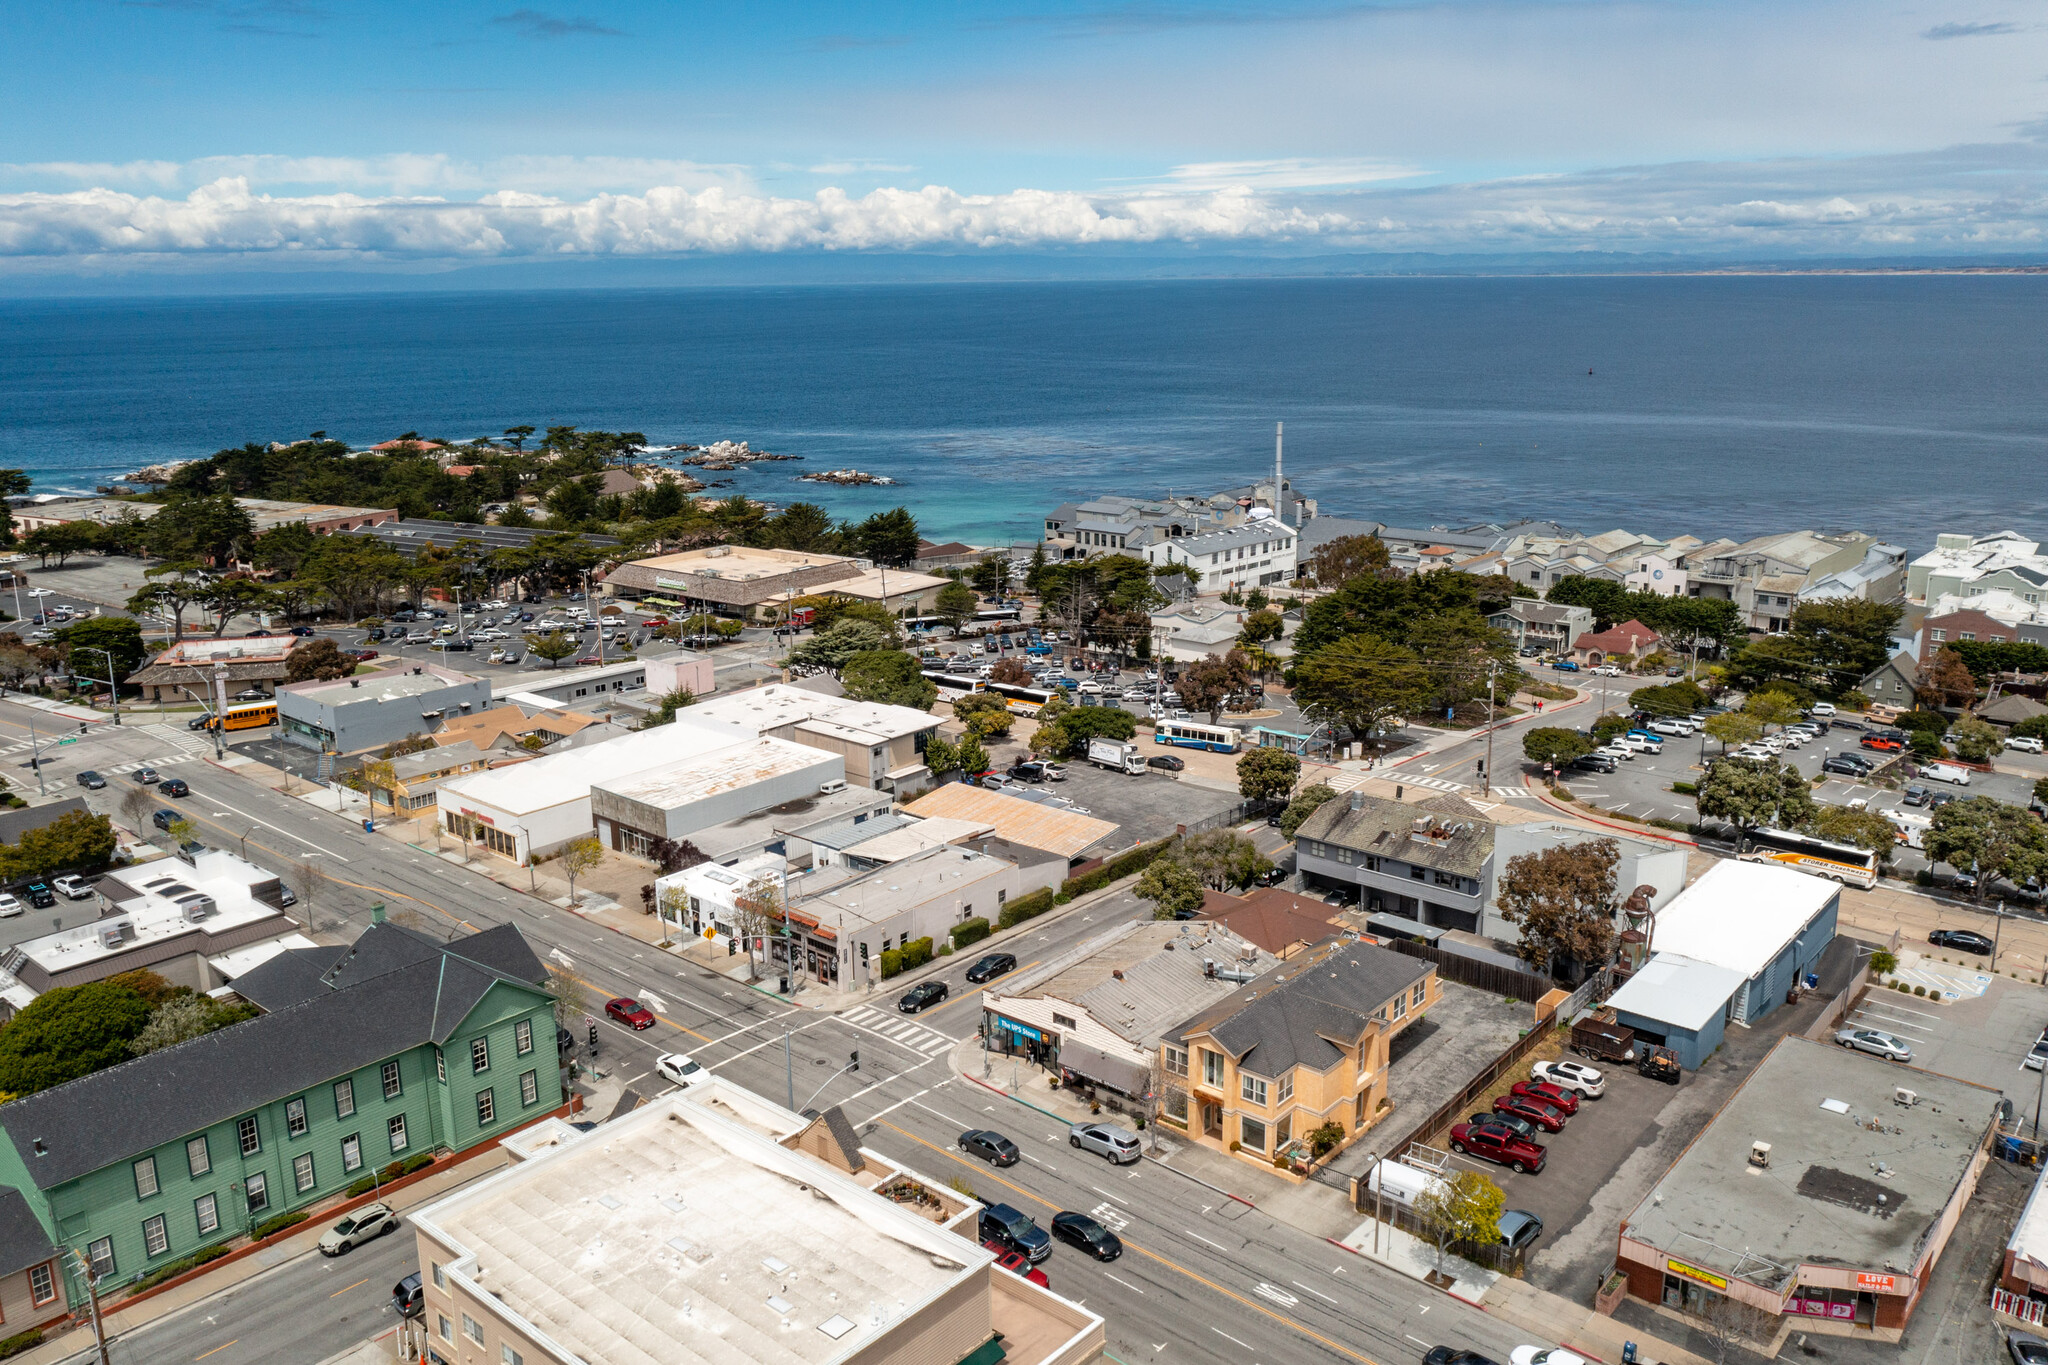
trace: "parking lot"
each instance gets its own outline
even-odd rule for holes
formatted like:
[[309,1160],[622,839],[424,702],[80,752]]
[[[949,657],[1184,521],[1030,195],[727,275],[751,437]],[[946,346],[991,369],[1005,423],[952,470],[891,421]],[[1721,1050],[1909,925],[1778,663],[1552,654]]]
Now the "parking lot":
[[2041,1095],[2043,1075],[2023,1066],[2029,1048],[2048,1026],[2048,989],[1983,972],[1980,960],[1949,952],[1950,962],[1939,961],[1939,950],[1915,951],[1909,943],[1901,951],[1900,979],[1955,992],[1957,998],[1941,1002],[1874,987],[1848,1021],[1854,1026],[1879,1030],[1905,1041],[1914,1053],[1909,1065],[1995,1088],[2012,1097],[2016,1109],[2031,1118]]
[[[1239,805],[1236,794],[1177,780],[1173,774],[1154,770],[1138,776],[1109,771],[1079,759],[1065,761],[1066,780],[1019,785],[1048,792],[1101,819],[1120,825],[1126,838],[1118,839],[1120,844],[1132,839],[1148,841],[1172,835],[1177,825],[1194,823]],[[1014,746],[1004,754],[1019,753]]]

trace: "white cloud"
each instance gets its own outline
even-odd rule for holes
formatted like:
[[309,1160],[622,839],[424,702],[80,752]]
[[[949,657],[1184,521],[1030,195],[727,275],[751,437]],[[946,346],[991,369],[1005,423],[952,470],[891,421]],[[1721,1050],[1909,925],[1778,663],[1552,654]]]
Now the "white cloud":
[[475,162],[440,154],[398,153],[371,157],[331,157],[258,154],[210,156],[186,162],[140,161],[121,163],[59,162],[0,164],[0,183],[28,189],[67,183],[103,188],[166,192],[188,191],[226,179],[239,179],[254,187],[330,189],[375,195],[472,194],[504,189],[568,195],[630,190],[657,183],[699,189],[717,186],[743,190],[752,184],[747,167],[677,159],[604,156],[516,156]]
[[1268,190],[1345,186],[1416,177],[1425,173],[1419,170],[1376,161],[1349,159],[1284,158],[1280,159],[1202,162],[1174,166],[1165,178],[1168,183],[1184,189],[1216,189],[1240,186]]

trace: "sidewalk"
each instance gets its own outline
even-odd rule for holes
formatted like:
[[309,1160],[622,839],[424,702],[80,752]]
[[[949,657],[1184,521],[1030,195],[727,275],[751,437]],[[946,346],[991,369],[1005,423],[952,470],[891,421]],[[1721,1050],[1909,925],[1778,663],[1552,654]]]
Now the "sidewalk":
[[1543,1339],[1552,1340],[1584,1356],[1613,1365],[1622,1360],[1624,1343],[1634,1342],[1642,1365],[1711,1365],[1704,1357],[1631,1327],[1620,1321],[1521,1281],[1504,1277],[1496,1281],[1480,1303],[1482,1310],[1518,1326]]
[[[318,1240],[332,1224],[333,1217],[317,1217],[302,1225],[302,1230],[272,1245],[126,1308],[106,1311],[103,1327],[110,1341],[247,1282],[280,1265],[304,1255],[317,1255]],[[458,1187],[507,1166],[512,1158],[499,1146],[395,1192],[386,1202],[399,1213],[422,1206]],[[50,1365],[94,1348],[93,1333],[89,1323],[49,1339],[33,1350],[11,1358],[15,1365]],[[403,1226],[398,1235],[411,1235]]]

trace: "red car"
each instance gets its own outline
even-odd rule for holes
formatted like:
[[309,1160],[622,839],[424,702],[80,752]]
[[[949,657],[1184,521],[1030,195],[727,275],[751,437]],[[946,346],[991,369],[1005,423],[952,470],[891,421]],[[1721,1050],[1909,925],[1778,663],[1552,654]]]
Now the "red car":
[[652,1027],[656,1021],[654,1015],[643,1005],[628,996],[609,1000],[605,1007],[606,1014],[611,1018],[638,1031]]
[[655,616],[643,620],[640,624],[644,627],[649,628],[665,626],[670,624],[669,618],[662,616]]
[[348,656],[360,662],[371,660],[379,657],[379,650],[358,648],[345,651]]
[[1861,746],[1867,749],[1887,751],[1898,751],[1904,748],[1903,743],[1897,739],[1889,736],[1873,734],[1865,736],[1860,742]]
[[1524,1096],[1511,1094],[1497,1098],[1493,1104],[1493,1112],[1514,1115],[1551,1133],[1561,1132],[1568,1118],[1553,1106]]
[[1518,1172],[1541,1172],[1548,1157],[1545,1148],[1521,1136],[1503,1124],[1468,1124],[1453,1126],[1450,1145],[1452,1152],[1466,1153],[1505,1165]]
[[1044,1288],[1050,1289],[1049,1279],[1043,1271],[1032,1265],[1027,1257],[1020,1253],[1011,1250],[992,1240],[983,1242],[984,1247],[996,1254],[998,1267],[1024,1278]]
[[601,661],[598,656],[594,654],[582,656],[574,661],[579,665],[598,665]]
[[1549,1081],[1519,1081],[1511,1087],[1510,1094],[1526,1097],[1558,1109],[1568,1117],[1576,1115],[1580,1103],[1577,1092]]

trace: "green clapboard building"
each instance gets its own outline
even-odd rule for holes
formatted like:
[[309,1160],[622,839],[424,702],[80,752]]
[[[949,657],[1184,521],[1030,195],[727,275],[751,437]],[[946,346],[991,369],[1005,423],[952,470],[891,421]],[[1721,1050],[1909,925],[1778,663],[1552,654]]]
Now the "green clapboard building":
[[[561,1105],[563,1090],[545,970],[517,930],[508,925],[447,943],[383,922],[345,948],[306,948],[282,954],[235,981],[235,989],[266,1012],[253,1019],[0,1106],[0,1201],[17,1192],[57,1248],[73,1248],[91,1259],[105,1289],[125,1283],[287,1211],[341,1193],[353,1182],[395,1161],[485,1142]],[[82,1284],[65,1284],[70,1303],[82,1302]]]

